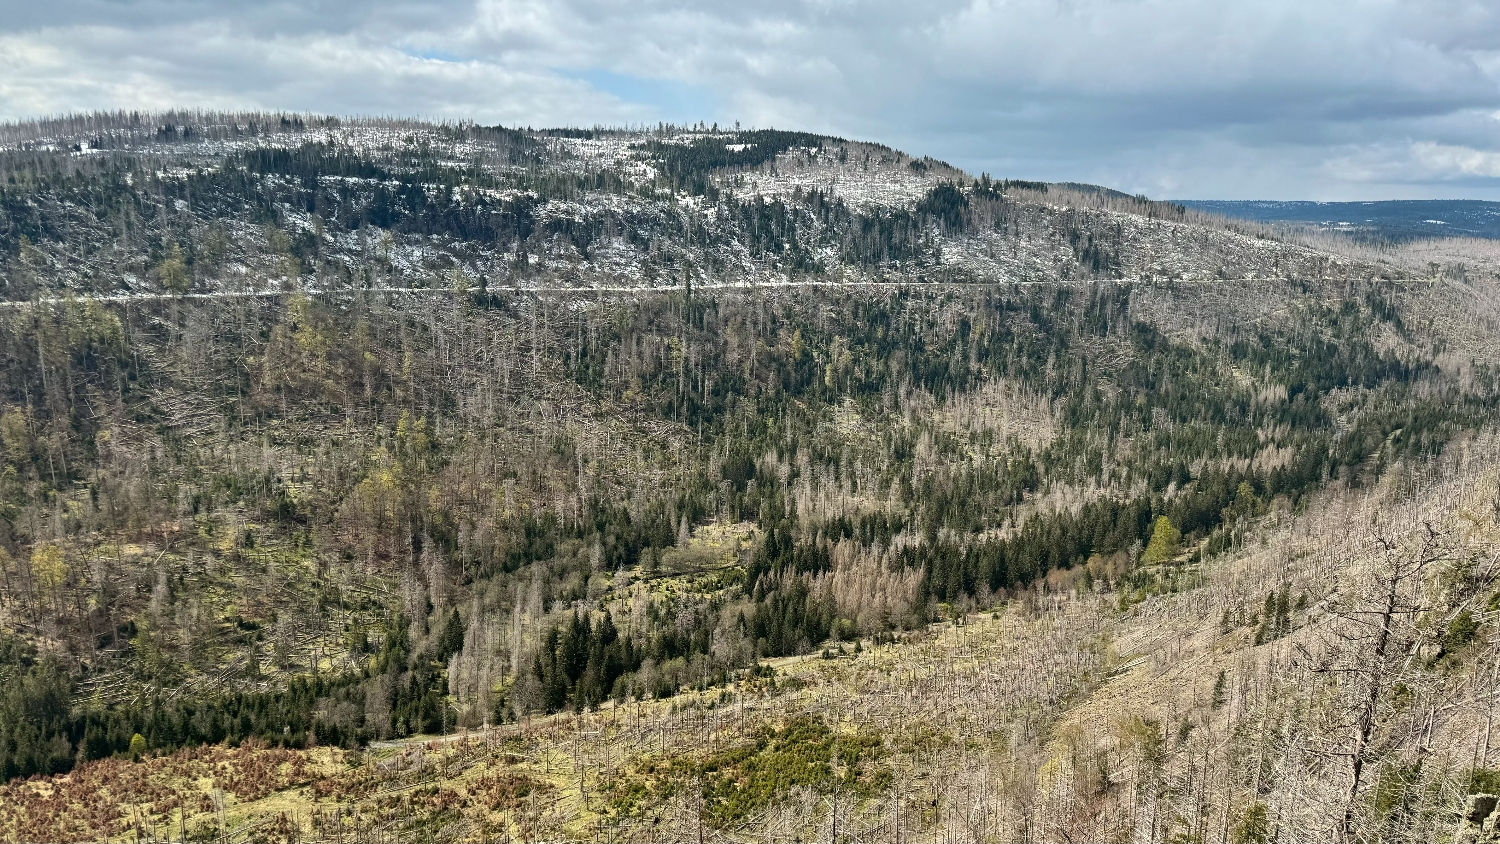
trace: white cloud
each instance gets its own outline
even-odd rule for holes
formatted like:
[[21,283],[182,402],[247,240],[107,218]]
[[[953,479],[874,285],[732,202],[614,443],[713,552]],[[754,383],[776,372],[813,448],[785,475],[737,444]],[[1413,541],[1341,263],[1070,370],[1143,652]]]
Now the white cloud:
[[[542,67],[509,67],[481,60],[441,61],[414,56],[393,44],[374,42],[354,34],[275,35],[262,39],[247,39],[222,22],[206,21],[144,32],[83,26],[0,37],[0,112],[11,117],[111,108],[154,110],[185,106],[213,108],[263,108],[362,114],[405,113],[444,118],[467,118],[490,122],[556,124],[598,120],[617,122],[648,119],[649,112]],[[142,40],[151,44],[151,50],[138,49]]]
[[1430,142],[1417,142],[1412,149],[1414,158],[1438,178],[1469,177],[1500,178],[1500,152],[1474,149],[1466,147],[1446,145]]

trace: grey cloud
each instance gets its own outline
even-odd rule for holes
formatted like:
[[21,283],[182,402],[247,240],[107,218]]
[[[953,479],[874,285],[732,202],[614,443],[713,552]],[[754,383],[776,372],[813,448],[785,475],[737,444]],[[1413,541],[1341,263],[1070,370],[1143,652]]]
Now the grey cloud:
[[999,175],[1090,180],[1164,196],[1356,198],[1421,195],[1499,196],[1500,12],[1491,3],[1438,0],[1418,4],[1379,0],[1271,0],[1236,4],[1213,0],[863,0],[768,0],[764,2],[653,0],[628,4],[598,0],[496,0],[248,2],[64,0],[0,15],[0,117],[94,108],[182,105],[273,107],[349,113],[413,113],[527,124],[634,122],[679,117],[668,104],[592,88],[587,78],[657,80],[640,91],[693,87],[715,105],[702,119],[797,127],[883,141]]

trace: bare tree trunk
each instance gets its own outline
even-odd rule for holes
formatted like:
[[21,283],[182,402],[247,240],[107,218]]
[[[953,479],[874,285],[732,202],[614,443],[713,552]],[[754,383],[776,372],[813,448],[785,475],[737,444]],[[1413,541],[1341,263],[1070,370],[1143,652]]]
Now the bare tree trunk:
[[1400,577],[1394,570],[1386,580],[1386,589],[1380,615],[1380,625],[1373,647],[1373,672],[1369,679],[1368,688],[1361,703],[1355,730],[1355,744],[1350,760],[1350,779],[1340,831],[1345,840],[1352,839],[1354,832],[1354,815],[1357,795],[1375,723],[1376,709],[1382,689],[1383,663],[1390,642],[1392,623],[1396,610]]

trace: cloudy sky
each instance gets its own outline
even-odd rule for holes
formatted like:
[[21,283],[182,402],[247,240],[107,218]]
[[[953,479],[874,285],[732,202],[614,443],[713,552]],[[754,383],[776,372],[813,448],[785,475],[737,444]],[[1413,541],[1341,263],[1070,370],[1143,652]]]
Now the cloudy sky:
[[1095,182],[1163,198],[1500,198],[1500,4],[1492,0],[957,0],[699,0],[296,0],[0,0],[0,120],[95,109],[256,108],[348,114],[401,114],[536,126],[704,121],[804,129],[878,141],[998,176]]

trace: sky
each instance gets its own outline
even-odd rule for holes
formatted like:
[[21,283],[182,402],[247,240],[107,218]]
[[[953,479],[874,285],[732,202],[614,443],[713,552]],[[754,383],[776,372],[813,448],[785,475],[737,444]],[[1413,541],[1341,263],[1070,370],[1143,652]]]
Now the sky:
[[1159,198],[1356,200],[1402,198],[1500,198],[1500,2],[1457,0],[927,0],[919,3],[888,0],[295,0],[0,0],[0,121],[93,110],[190,108],[283,110],[348,115],[403,115],[538,127],[704,122],[807,130],[882,143],[999,177],[1091,182]]

